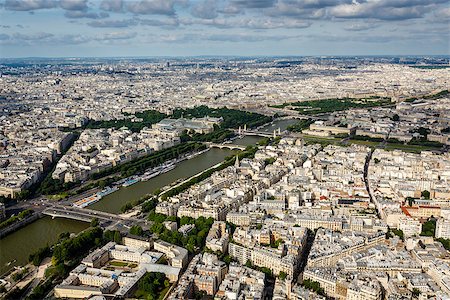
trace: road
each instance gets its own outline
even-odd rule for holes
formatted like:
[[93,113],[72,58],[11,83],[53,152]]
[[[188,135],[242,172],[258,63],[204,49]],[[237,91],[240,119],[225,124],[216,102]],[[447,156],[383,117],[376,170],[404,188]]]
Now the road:
[[147,220],[134,217],[126,217],[109,213],[103,212],[98,211],[85,208],[76,208],[78,207],[59,205],[60,204],[47,207],[42,213],[54,217],[59,217],[73,219],[88,222],[95,218],[98,219],[102,227],[110,229],[118,229],[122,231],[127,231],[131,226],[136,225],[146,227],[150,224]]

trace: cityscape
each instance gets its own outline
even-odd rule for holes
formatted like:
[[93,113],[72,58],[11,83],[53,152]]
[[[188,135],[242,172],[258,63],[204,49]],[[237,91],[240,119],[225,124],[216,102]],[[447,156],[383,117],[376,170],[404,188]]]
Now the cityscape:
[[[93,299],[313,300],[318,299],[357,300],[450,299],[450,64],[448,31],[449,1],[299,1],[293,0],[259,1],[165,1],[0,0],[0,299]],[[337,39],[327,40],[328,53],[322,53],[322,42],[294,50],[292,42],[304,43],[297,30],[319,37],[327,34],[348,40],[353,48],[342,54]],[[365,31],[373,39],[387,27],[412,38],[383,39],[370,50],[360,44]],[[158,35],[159,52],[143,52],[152,43],[143,38]],[[420,26],[429,31],[421,42],[416,41]],[[417,53],[404,50],[417,42]],[[275,33],[285,37],[268,38]],[[93,30],[77,31],[84,26]]]

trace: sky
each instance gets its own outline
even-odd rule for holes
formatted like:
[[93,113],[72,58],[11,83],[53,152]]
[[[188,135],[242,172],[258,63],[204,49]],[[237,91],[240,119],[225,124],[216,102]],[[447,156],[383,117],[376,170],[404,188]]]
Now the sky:
[[97,57],[152,56],[271,56],[348,55],[450,55],[450,0],[136,0],[0,0],[0,57]]

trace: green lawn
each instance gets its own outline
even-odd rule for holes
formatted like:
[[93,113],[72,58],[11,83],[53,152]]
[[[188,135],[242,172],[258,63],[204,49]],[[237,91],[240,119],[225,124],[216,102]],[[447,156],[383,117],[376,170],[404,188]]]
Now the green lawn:
[[330,138],[326,137],[320,137],[307,135],[303,135],[303,139],[308,143],[316,143],[321,144],[325,146],[331,144],[336,144],[340,143],[341,139]]
[[406,152],[419,153],[422,151],[438,150],[441,148],[429,147],[430,146],[413,145],[397,144],[387,143],[385,147],[386,150],[401,150]]
[[[406,152],[419,153],[422,151],[440,150],[440,148],[432,147],[428,146],[414,145],[410,145],[398,143],[386,143],[384,149],[390,151],[396,150],[400,150]],[[328,137],[319,137],[307,135],[304,135],[303,138],[308,144],[318,143],[322,145],[322,146],[326,146],[330,144],[345,146],[341,143],[341,139],[339,139]],[[362,145],[374,148],[381,144],[379,142],[349,139],[347,143]]]
[[375,147],[381,143],[377,142],[370,141],[358,140],[349,140],[350,143],[355,144],[362,145],[370,147]]
[[112,266],[120,267],[124,267],[128,265],[128,263],[126,262],[115,261],[111,261],[108,263]]

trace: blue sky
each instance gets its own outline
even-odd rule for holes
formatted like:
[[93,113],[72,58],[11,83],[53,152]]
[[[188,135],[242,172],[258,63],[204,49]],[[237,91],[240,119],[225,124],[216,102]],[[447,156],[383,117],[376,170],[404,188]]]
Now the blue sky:
[[89,56],[185,56],[208,55],[383,55],[429,55],[450,54],[449,34],[450,0],[137,0],[0,0],[0,57],[24,57],[33,56],[56,57]]

